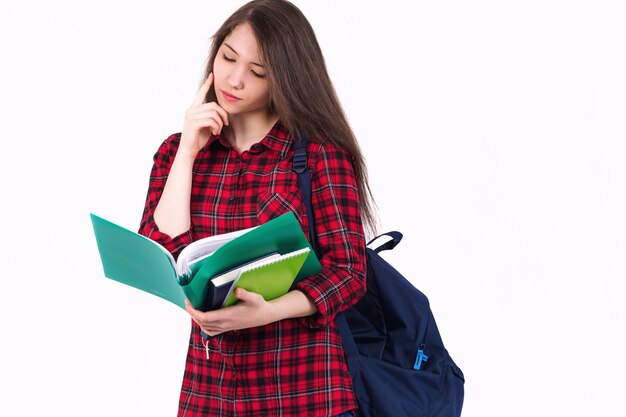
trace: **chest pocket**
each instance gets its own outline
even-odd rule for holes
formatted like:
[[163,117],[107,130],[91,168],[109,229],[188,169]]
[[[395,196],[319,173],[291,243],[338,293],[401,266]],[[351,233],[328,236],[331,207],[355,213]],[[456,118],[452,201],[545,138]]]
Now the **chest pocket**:
[[293,212],[305,232],[308,230],[308,224],[304,210],[304,206],[301,194],[298,189],[298,192],[280,193],[273,193],[263,192],[258,194],[257,199],[257,217],[260,224],[262,224],[281,215],[289,212]]

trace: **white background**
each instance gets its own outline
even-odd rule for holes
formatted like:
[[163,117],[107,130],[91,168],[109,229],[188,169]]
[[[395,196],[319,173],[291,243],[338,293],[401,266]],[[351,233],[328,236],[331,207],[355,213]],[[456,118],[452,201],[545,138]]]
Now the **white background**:
[[[626,276],[626,124],[626,14],[619,1],[381,1],[296,1],[315,28],[337,90],[366,156],[383,230],[399,229],[406,236],[399,248],[385,256],[427,294],[447,348],[467,376],[463,417],[508,416],[606,416],[619,414],[623,404],[626,344],[620,338],[626,325],[621,284]],[[91,211],[131,229],[138,228],[154,152],[164,138],[181,129],[183,114],[195,95],[212,34],[241,1],[1,1],[0,12],[0,142],[2,297],[0,304],[0,416],[174,416],[176,412],[190,323],[186,313],[165,301],[104,278],[89,218]]]

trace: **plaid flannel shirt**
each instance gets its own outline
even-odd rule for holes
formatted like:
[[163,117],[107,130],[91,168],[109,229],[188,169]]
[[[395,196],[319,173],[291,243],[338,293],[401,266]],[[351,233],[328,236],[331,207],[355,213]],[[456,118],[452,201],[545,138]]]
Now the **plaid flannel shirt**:
[[[307,148],[312,180],[312,198],[318,241],[322,254],[322,272],[302,280],[293,287],[305,293],[317,306],[318,312],[310,317],[283,320],[267,325],[223,334],[209,339],[210,356],[208,360],[199,328],[193,321],[179,404],[179,416],[332,416],[357,408],[340,337],[334,323],[335,314],[355,303],[365,291],[365,243],[360,214],[357,186],[349,154],[333,144],[310,141]],[[308,237],[308,221],[296,174],[292,171],[293,139],[279,120],[266,136],[248,151],[239,154],[222,135],[212,136],[197,156],[194,164],[191,200],[191,229],[179,236],[171,237],[159,231],[153,219],[153,213],[161,195],[180,140],[180,133],[169,136],[155,153],[146,202],[139,232],[163,245],[176,257],[185,246],[196,239],[259,225],[288,211],[294,212]]]

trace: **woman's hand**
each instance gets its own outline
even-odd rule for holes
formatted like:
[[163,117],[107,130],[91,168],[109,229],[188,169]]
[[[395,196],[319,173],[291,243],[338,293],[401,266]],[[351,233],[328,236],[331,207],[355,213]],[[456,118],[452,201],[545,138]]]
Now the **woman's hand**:
[[268,324],[278,320],[275,310],[272,303],[265,301],[261,295],[247,291],[241,288],[237,288],[234,295],[241,301],[235,305],[217,310],[205,312],[200,311],[193,308],[190,303],[186,300],[186,310],[194,321],[199,325],[202,330],[210,336],[214,336],[228,331],[237,330],[260,326]]
[[198,92],[191,106],[186,112],[183,126],[179,151],[185,152],[191,156],[195,157],[200,150],[205,146],[211,134],[216,135],[220,133],[224,125],[229,125],[227,112],[215,102],[206,103],[205,99],[214,79],[213,73],[210,73],[208,77]]

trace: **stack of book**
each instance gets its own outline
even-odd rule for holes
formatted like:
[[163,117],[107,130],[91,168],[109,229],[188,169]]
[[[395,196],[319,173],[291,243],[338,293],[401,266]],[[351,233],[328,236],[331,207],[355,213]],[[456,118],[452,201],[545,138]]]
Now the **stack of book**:
[[321,266],[293,213],[286,213],[259,226],[226,234],[213,236],[195,241],[182,250],[177,261],[162,245],[146,237],[117,225],[92,213],[91,219],[105,276],[111,279],[160,297],[184,309],[187,298],[194,308],[206,311],[230,306],[238,302],[233,291],[239,287],[260,294],[268,301],[288,292],[293,283],[321,271]]

